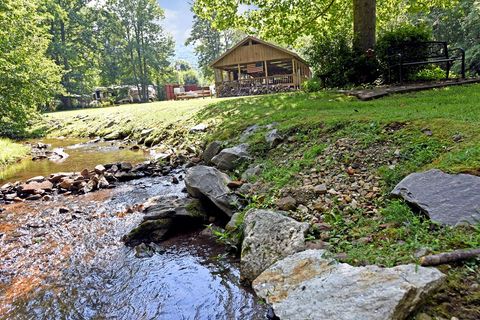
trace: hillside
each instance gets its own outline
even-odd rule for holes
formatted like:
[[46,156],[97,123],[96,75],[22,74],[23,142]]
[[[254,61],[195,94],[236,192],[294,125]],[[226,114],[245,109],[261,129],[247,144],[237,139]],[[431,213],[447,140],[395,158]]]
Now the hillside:
[[[166,102],[54,113],[46,115],[50,135],[90,137],[101,136],[113,139],[130,138],[149,145],[165,144],[181,150],[193,146],[199,153],[209,141],[221,140],[230,145],[238,144],[240,140],[248,142],[254,155],[253,165],[260,165],[261,172],[247,179],[252,185],[248,196],[249,207],[276,207],[288,210],[293,218],[311,223],[310,240],[318,246],[328,248],[344,261],[356,265],[374,264],[388,266],[418,261],[418,257],[426,253],[434,253],[480,246],[479,226],[463,226],[453,227],[436,225],[401,201],[390,197],[390,192],[397,183],[410,173],[435,168],[451,173],[480,174],[480,85],[473,85],[391,97],[371,102],[364,102],[331,92],[311,94],[296,93],[225,100],[202,100],[179,102]],[[473,285],[480,280],[477,261],[464,264],[441,267],[449,276],[448,283],[424,309],[443,317],[451,317],[452,305],[467,319],[479,318],[480,311],[478,307],[479,289]],[[280,145],[270,149],[264,138],[268,125],[273,125],[285,139]],[[201,123],[208,126],[206,132],[192,133],[189,128]],[[235,179],[240,177],[245,166],[231,174]],[[319,185],[324,187],[320,196],[314,187]],[[234,234],[226,234],[223,238],[235,238]],[[251,135],[245,134],[244,130],[250,127]]]

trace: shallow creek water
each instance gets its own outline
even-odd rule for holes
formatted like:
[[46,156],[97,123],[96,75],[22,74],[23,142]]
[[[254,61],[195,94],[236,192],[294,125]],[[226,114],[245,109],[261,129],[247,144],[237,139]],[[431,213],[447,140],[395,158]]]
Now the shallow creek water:
[[144,161],[148,158],[149,154],[141,150],[136,151],[132,151],[127,148],[120,148],[119,141],[111,142],[104,141],[92,143],[85,139],[68,138],[68,139],[54,139],[47,139],[28,141],[34,143],[41,142],[52,146],[48,149],[62,148],[70,156],[62,161],[54,162],[47,159],[33,161],[30,157],[8,167],[0,171],[0,184],[28,179],[35,176],[47,176],[52,173],[59,172],[79,172],[86,168],[92,169],[98,164],[103,164],[123,161],[135,163]]
[[225,256],[223,248],[210,239],[202,237],[197,231],[175,237],[161,244],[162,252],[143,259],[134,257],[134,249],[126,247],[119,239],[141,221],[142,214],[128,209],[152,196],[163,195],[182,195],[183,184],[171,184],[171,177],[154,177],[128,182],[110,190],[104,190],[80,196],[56,196],[53,202],[40,201],[20,203],[4,206],[0,216],[0,319],[265,319],[265,307],[257,302],[257,298],[239,284],[239,270],[237,262]]

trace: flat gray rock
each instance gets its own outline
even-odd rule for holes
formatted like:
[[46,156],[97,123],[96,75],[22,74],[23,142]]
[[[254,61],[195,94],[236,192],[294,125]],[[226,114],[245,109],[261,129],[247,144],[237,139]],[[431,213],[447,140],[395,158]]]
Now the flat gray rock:
[[234,147],[230,148],[223,149],[219,154],[212,158],[211,162],[214,163],[217,168],[221,170],[229,170],[227,171],[233,170],[241,164],[246,161],[250,160],[250,155],[248,151],[249,144],[241,144]]
[[381,268],[377,266],[354,267],[343,263],[338,263],[332,259],[322,257],[327,252],[323,250],[307,250],[290,256],[274,264],[253,281],[253,287],[257,295],[270,303],[279,319],[298,320],[403,320],[422,303],[425,298],[440,286],[445,278],[444,274],[434,268],[419,267],[412,264],[399,266],[392,268]]
[[447,174],[437,169],[433,169],[422,173],[415,173],[411,174],[401,181],[394,189],[391,194],[404,199],[409,203],[419,208],[429,216],[432,221],[447,225],[455,225],[463,223],[467,223],[474,224],[480,222],[480,177],[466,174]]
[[234,209],[234,205],[236,202],[236,198],[227,186],[230,181],[231,181],[229,177],[215,168],[206,166],[195,166],[188,169],[185,178],[185,184],[188,192],[192,197],[200,199],[204,197],[210,200],[217,207],[230,217],[232,216]]
[[284,215],[283,212],[268,210],[264,210],[252,209],[246,213],[244,220],[244,240],[242,244],[240,270],[242,279],[249,281],[253,280],[262,272],[275,262],[285,257],[294,253],[305,249],[305,236],[309,227],[308,223],[301,223]]

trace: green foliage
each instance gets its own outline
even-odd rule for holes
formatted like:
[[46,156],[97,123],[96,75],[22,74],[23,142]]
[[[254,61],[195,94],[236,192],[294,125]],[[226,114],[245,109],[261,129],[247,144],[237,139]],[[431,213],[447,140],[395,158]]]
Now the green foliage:
[[191,30],[190,35],[185,44],[195,46],[195,53],[197,57],[199,66],[204,77],[208,79],[213,78],[213,71],[209,66],[212,62],[244,37],[244,33],[234,29],[228,28],[226,30],[220,31],[213,27],[211,21],[202,18],[197,15],[194,15],[192,30]]
[[180,73],[181,76],[183,81],[183,84],[188,85],[197,85],[199,84],[199,80],[197,74],[194,70],[191,69]]
[[[480,46],[479,42],[480,36],[480,1],[476,0],[460,0],[457,4],[448,8],[436,8],[428,15],[427,20],[429,24],[433,26],[434,38],[440,41],[447,41],[451,47],[462,47],[466,52],[466,69],[472,76],[480,73]],[[454,64],[454,71],[460,73],[460,63]]]
[[480,44],[477,45],[470,48],[466,51],[466,63],[467,71],[469,72],[471,76],[476,76],[480,75]]
[[351,40],[347,36],[338,35],[330,38],[323,37],[311,39],[304,52],[314,72],[314,75],[320,79],[325,87],[344,87],[350,84],[360,84],[373,82],[378,76],[377,71],[378,67],[374,56],[369,56],[356,52],[352,49]]
[[[416,26],[409,24],[405,24],[399,26],[394,29],[385,32],[380,35],[376,47],[376,51],[377,57],[380,62],[380,64],[384,78],[388,78],[388,63],[397,57],[389,56],[396,53],[394,52],[389,52],[389,48],[397,48],[405,44],[415,48],[418,43],[432,40],[432,32],[430,28],[425,25]],[[422,65],[418,67],[410,67],[405,70],[405,78],[409,79],[419,71],[422,69]],[[410,60],[408,59],[415,60],[414,58],[423,56],[424,52],[420,49],[416,50],[414,49],[403,59]],[[398,72],[393,72],[392,76],[392,80],[398,80],[395,78]]]
[[346,37],[338,37],[313,39],[310,44],[305,50],[305,54],[313,70],[315,76],[321,79],[324,86],[333,87],[340,87],[344,86],[350,82],[353,73],[351,65],[354,58],[353,51],[351,47],[351,40]]
[[164,19],[164,13],[155,0],[110,0],[108,10],[110,10],[120,22],[122,39],[124,39],[122,50],[125,53],[128,73],[130,80],[130,84],[141,85],[141,90],[140,94],[141,100],[145,102],[149,100],[148,93],[148,85],[157,82],[163,70],[169,66],[169,58],[173,56],[174,44],[172,38],[165,33],[159,22]]
[[0,130],[0,136],[16,137],[23,136],[29,120],[35,117],[38,106],[50,104],[55,93],[60,91],[60,70],[53,61],[45,57],[49,42],[48,30],[45,25],[46,15],[39,12],[39,1],[15,0],[2,0],[0,4]]
[[320,91],[322,88],[321,82],[316,78],[312,78],[302,83],[302,88],[305,92],[310,93]]
[[29,148],[23,145],[15,143],[8,139],[4,139],[0,138],[0,168],[19,160],[26,156],[29,151]]
[[[432,81],[444,79],[446,78],[446,71],[441,68],[438,66],[430,65],[423,69],[422,69],[410,78],[413,81]],[[453,78],[455,76],[451,75],[450,74],[450,78]]]
[[[353,8],[353,1],[347,0],[334,1],[328,0],[286,0],[282,1],[274,0],[196,0],[193,7],[194,11],[199,17],[211,21],[213,26],[220,31],[232,28],[237,28],[247,33],[257,32],[263,38],[275,40],[281,43],[293,44],[304,36],[324,37],[332,37],[345,35],[352,36]],[[442,8],[454,5],[458,0],[424,0],[406,1],[384,0],[377,2],[377,23],[379,30],[383,30],[403,19],[409,13],[427,12],[432,8]],[[300,41],[296,44],[301,45]]]

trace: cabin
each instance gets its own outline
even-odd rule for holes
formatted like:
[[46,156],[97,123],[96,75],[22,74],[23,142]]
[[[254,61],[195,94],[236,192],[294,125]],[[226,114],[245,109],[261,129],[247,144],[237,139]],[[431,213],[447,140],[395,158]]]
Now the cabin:
[[302,59],[299,55],[286,49],[259,39],[252,36],[248,36],[211,63],[210,66],[214,69],[216,92],[218,97],[238,96],[260,94],[298,90],[304,81],[311,78],[311,71],[306,61]]

